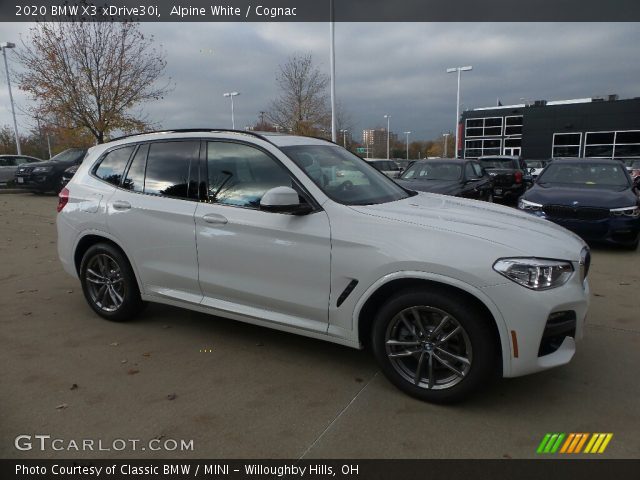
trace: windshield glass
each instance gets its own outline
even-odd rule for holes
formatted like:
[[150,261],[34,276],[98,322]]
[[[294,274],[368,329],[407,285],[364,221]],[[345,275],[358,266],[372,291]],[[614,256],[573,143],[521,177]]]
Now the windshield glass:
[[83,158],[86,152],[85,150],[77,149],[68,149],[56,155],[49,160],[55,162],[72,162]]
[[527,160],[526,162],[526,166],[529,168],[544,168],[545,164],[546,163],[540,160]]
[[405,171],[401,178],[407,180],[413,179],[416,180],[450,180],[448,181],[458,180],[462,174],[462,166],[456,163],[434,162],[415,163]]
[[503,159],[497,158],[499,159],[484,159],[480,158],[479,160],[484,168],[489,169],[493,168],[502,169],[513,169],[514,167],[513,160],[505,158]]
[[560,164],[551,163],[538,179],[538,184],[569,184],[573,186],[597,186],[618,187],[625,188],[629,186],[628,180],[623,166],[618,164],[590,163],[586,163],[580,164],[576,163]]
[[339,146],[326,145],[303,145],[297,146],[282,147],[281,150],[291,158],[314,182],[330,198],[340,203],[348,205],[355,205],[376,204],[394,201],[411,196],[405,190],[361,159]]

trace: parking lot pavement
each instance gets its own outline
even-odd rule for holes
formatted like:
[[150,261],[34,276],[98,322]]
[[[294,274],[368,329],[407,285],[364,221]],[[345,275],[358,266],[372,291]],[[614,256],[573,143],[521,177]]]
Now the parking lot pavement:
[[[640,458],[638,366],[640,362],[640,252],[595,249],[590,277],[593,296],[584,339],[571,365],[533,376],[502,381],[465,403],[454,406],[436,406],[416,401],[389,385],[368,353],[210,316],[152,304],[138,321],[123,324],[108,322],[97,317],[84,302],[79,282],[63,273],[56,256],[55,196],[0,195],[0,379],[0,458],[400,458],[533,458],[538,444],[546,432],[611,432],[615,435],[603,456],[609,458]],[[109,449],[114,439],[140,439],[143,445],[152,438],[193,441],[194,451],[61,451],[15,450],[14,438],[18,435],[47,434],[64,440],[65,449],[70,440],[95,439]]]

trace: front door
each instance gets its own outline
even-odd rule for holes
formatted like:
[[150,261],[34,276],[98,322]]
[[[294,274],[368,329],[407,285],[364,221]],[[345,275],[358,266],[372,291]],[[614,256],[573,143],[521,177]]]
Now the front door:
[[216,309],[270,322],[324,333],[328,326],[328,310],[330,279],[330,228],[327,214],[321,209],[307,215],[300,216],[260,211],[260,200],[266,191],[274,187],[295,185],[289,172],[278,160],[262,150],[242,143],[212,141],[207,143],[207,171],[203,174],[208,180],[207,201],[198,204],[195,215],[200,285],[204,295],[203,304]]

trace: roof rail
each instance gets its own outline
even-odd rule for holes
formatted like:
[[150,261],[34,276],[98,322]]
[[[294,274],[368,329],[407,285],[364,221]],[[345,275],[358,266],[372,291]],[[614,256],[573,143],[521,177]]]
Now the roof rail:
[[170,133],[191,133],[204,132],[215,133],[219,132],[223,133],[225,132],[243,134],[253,136],[261,139],[270,143],[272,143],[266,136],[253,132],[255,131],[240,130],[216,128],[186,128],[182,129],[168,129],[153,131],[148,131],[120,136],[109,140],[108,143],[136,136],[151,134]]

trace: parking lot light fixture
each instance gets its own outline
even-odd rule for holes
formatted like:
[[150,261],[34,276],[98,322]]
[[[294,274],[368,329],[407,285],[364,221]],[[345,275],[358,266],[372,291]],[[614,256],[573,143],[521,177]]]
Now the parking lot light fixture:
[[457,67],[447,68],[446,73],[453,73],[457,72],[457,93],[456,110],[455,133],[454,158],[458,158],[458,125],[460,114],[460,93],[461,71],[471,71],[473,66],[463,66],[461,67]]
[[7,83],[9,94],[10,101],[13,120],[15,140],[16,144],[17,154],[21,155],[21,150],[16,119],[15,112],[14,104],[11,87],[6,53],[6,49],[11,49],[15,48],[16,44],[9,42],[2,42],[0,45],[3,54],[5,66]]
[[406,136],[406,159],[409,160],[409,135],[413,132],[409,131],[404,132],[404,133]]
[[384,114],[384,118],[387,119],[387,157],[386,155],[387,161],[390,157],[390,121],[391,115],[386,114],[385,116]]
[[233,97],[240,95],[240,94],[241,93],[233,91],[235,92],[228,92],[223,94],[224,97],[230,97],[231,101],[231,111],[232,129],[236,130],[235,129],[234,110],[234,104]]

